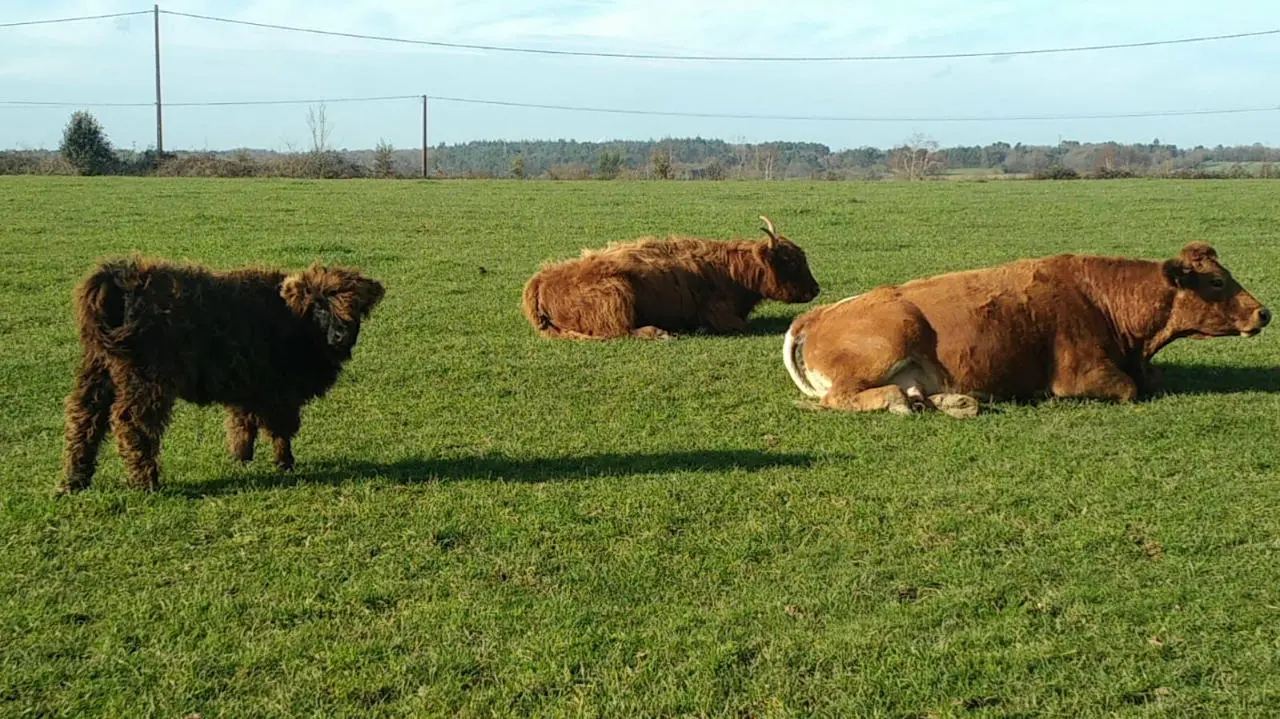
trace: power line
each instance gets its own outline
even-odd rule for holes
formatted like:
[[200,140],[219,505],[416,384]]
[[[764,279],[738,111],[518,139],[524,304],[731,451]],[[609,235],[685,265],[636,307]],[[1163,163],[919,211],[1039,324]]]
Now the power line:
[[[413,95],[325,98],[319,99],[297,99],[218,101],[166,102],[165,107],[199,107],[244,106],[295,105],[302,104],[329,104],[363,102],[374,102],[413,99],[421,99],[421,94]],[[23,107],[104,107],[119,108],[152,107],[155,102],[85,102],[81,103],[57,101],[0,101],[0,106]]]
[[1070,53],[1208,42],[1274,35],[1280,34],[1280,29],[1273,29],[1226,34],[1138,42],[1001,51],[889,55],[845,56],[743,56],[577,51],[423,40],[318,29],[278,24],[257,22],[175,11],[160,10],[164,14],[214,22],[326,36],[456,49],[564,56],[682,61],[783,62],[836,62],[984,58],[1061,53]]
[[54,24],[107,19],[150,14],[154,11],[148,10],[127,12],[107,14],[69,17],[63,18],[0,23],[0,28]]
[[[337,31],[243,20],[176,11],[160,10],[161,14],[213,22],[326,36],[457,49],[562,56],[685,61],[779,62],[834,62],[988,58],[1046,54],[1086,52],[1210,42],[1276,35],[1280,35],[1280,28],[1225,34],[1122,43],[1025,49],[1021,50],[887,55],[811,56],[747,56],[613,52],[564,50],[425,40]],[[0,28],[18,27],[108,19],[151,14],[152,9],[128,12],[1,23]]]
[[[488,99],[427,95],[433,101],[529,109],[626,115],[678,117],[710,119],[867,123],[885,122],[902,123],[1049,121],[1070,121],[1241,114],[1280,111],[1280,105],[1209,109],[1169,110],[1048,115],[960,116],[855,116],[721,113],[635,109],[520,102]],[[249,100],[233,101],[196,101],[167,103],[167,107],[212,107],[326,104],[420,100],[421,94],[403,95],[309,99]],[[21,107],[152,107],[151,102],[130,102],[79,103],[46,101],[0,101],[0,106]]]

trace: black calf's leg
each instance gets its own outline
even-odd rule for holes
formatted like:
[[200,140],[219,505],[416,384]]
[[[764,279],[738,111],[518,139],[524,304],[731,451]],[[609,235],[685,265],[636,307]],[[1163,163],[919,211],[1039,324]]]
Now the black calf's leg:
[[127,468],[131,485],[150,491],[159,489],[159,455],[162,437],[167,427],[175,399],[174,393],[163,386],[132,376],[112,376],[116,383],[118,394],[112,407],[112,426],[117,436],[120,454]]
[[89,487],[93,476],[100,444],[110,425],[110,410],[116,394],[115,386],[103,360],[86,354],[78,371],[75,388],[65,401],[66,425],[65,430],[64,475],[57,488],[60,493],[75,492]]
[[249,463],[254,459],[255,443],[259,430],[259,422],[257,417],[237,407],[227,407],[228,415],[226,423],[227,446],[233,458],[241,463]]
[[272,441],[273,446],[274,460],[277,468],[283,471],[293,470],[295,462],[291,446],[291,441],[300,428],[300,408],[291,408],[286,410],[275,411],[263,417],[263,427]]

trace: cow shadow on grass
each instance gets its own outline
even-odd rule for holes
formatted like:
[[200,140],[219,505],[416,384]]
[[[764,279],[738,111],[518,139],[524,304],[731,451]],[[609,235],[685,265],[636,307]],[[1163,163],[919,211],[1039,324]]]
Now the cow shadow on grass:
[[1199,394],[1224,394],[1248,392],[1280,393],[1280,367],[1239,367],[1198,364],[1157,364],[1163,375],[1163,380],[1155,396],[1166,395]]
[[198,497],[302,485],[338,485],[361,480],[372,480],[395,484],[412,484],[473,480],[515,483],[568,482],[640,475],[657,475],[682,472],[755,471],[783,467],[808,468],[816,461],[811,455],[739,449],[626,454],[612,453],[581,456],[539,457],[514,457],[498,454],[445,457],[412,457],[385,463],[359,460],[320,461],[311,463],[301,460],[294,472],[246,476],[240,473],[193,485],[169,485],[168,491]]
[[757,317],[749,320],[747,329],[741,333],[745,336],[776,336],[780,337],[785,334],[794,320],[796,316],[767,316]]

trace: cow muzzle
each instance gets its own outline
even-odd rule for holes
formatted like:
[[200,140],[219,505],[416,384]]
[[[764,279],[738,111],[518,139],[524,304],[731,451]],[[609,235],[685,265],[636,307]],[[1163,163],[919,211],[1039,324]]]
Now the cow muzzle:
[[1272,316],[1270,310],[1265,307],[1261,307],[1255,312],[1251,326],[1241,331],[1242,336],[1251,337],[1257,335],[1270,323]]

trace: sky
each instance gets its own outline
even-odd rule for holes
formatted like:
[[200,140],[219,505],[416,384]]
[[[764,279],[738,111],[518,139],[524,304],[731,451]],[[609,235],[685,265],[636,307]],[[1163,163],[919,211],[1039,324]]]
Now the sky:
[[[429,143],[563,138],[583,141],[698,136],[745,142],[812,141],[838,149],[869,145],[888,148],[919,134],[946,146],[1000,141],[1055,145],[1059,140],[1280,145],[1280,112],[1097,120],[1016,120],[932,122],[928,118],[1095,114],[1277,106],[1274,71],[1280,64],[1280,35],[1183,45],[1013,57],[861,62],[698,62],[547,56],[438,48],[286,32],[161,15],[163,92],[166,103],[417,95],[596,107],[708,113],[908,118],[894,121],[809,121],[632,116],[479,105],[442,100],[429,102]],[[163,0],[163,10],[400,38],[555,49],[637,53],[795,56],[960,53],[1146,41],[1280,28],[1280,2],[1265,0],[765,0]],[[0,28],[0,148],[55,148],[72,107],[41,108],[2,106],[5,101],[68,102],[95,113],[116,147],[144,149],[155,144],[155,107],[109,108],[97,103],[154,101],[152,17],[148,15],[53,25]],[[305,105],[165,108],[165,149],[302,148],[310,143]],[[325,104],[335,148],[370,148],[381,140],[405,149],[421,145],[421,103],[413,99],[381,102]],[[150,9],[136,0],[2,0],[0,23]]]

